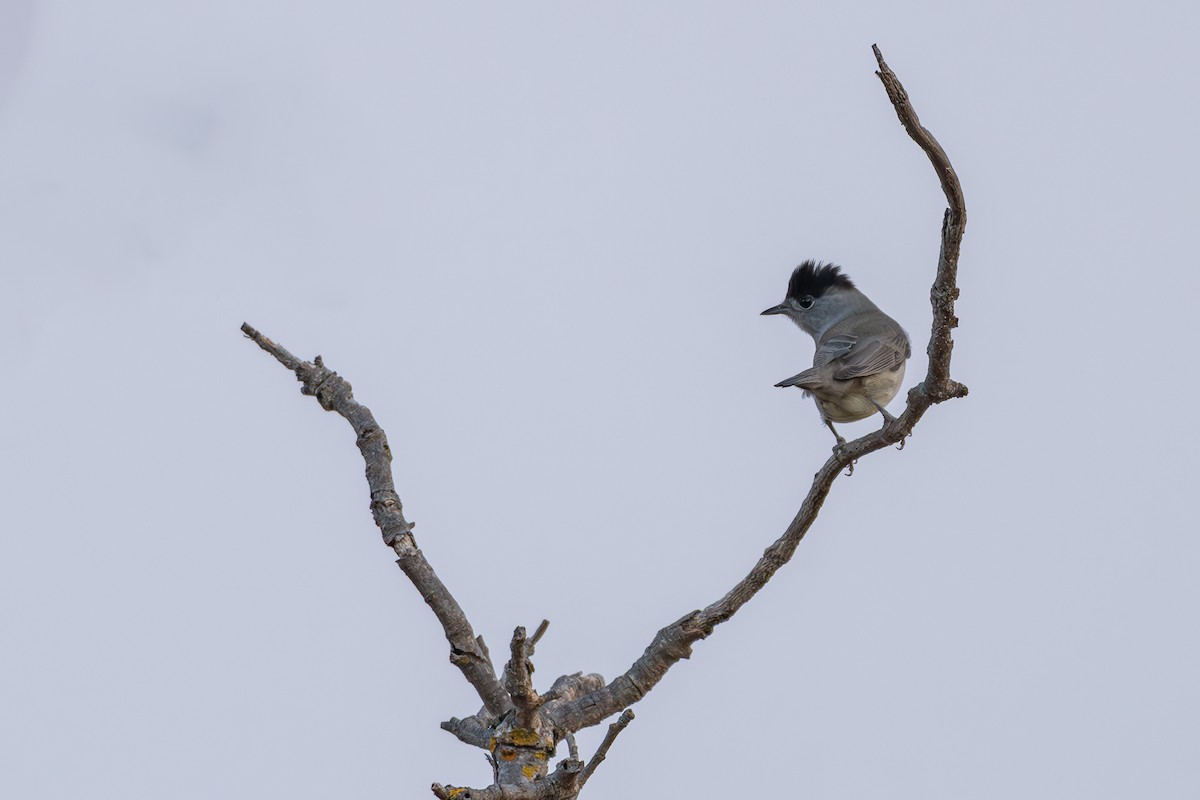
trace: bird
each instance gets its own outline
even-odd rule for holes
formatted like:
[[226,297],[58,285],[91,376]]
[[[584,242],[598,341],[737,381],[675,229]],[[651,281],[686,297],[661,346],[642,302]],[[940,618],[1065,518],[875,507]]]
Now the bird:
[[805,260],[792,272],[784,302],[763,311],[761,315],[784,315],[813,337],[816,347],[812,367],[774,385],[778,387],[797,387],[813,397],[822,420],[836,438],[835,452],[845,445],[846,440],[834,428],[833,423],[859,421],[879,412],[889,424],[896,419],[884,408],[896,395],[904,378],[906,362],[911,355],[911,343],[903,328],[865,296],[837,264]]

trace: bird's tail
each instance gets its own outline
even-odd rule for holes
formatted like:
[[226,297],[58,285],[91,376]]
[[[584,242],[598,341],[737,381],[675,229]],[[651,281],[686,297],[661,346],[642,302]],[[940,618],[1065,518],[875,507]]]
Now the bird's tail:
[[798,374],[775,384],[776,387],[790,387],[795,386],[806,390],[818,386],[820,382],[816,374],[816,368],[812,368]]

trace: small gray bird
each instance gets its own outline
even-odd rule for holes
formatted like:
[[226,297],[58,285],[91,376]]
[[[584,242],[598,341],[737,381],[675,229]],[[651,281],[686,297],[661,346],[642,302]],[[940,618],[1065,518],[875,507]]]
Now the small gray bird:
[[904,377],[906,360],[911,356],[911,346],[906,332],[856,288],[853,282],[835,265],[806,260],[795,269],[790,279],[785,302],[763,311],[763,315],[783,314],[812,336],[816,344],[813,367],[779,383],[777,387],[795,386],[814,396],[821,418],[838,440],[835,450],[846,443],[831,423],[858,421],[878,412],[889,421],[895,419],[883,408],[897,393]]

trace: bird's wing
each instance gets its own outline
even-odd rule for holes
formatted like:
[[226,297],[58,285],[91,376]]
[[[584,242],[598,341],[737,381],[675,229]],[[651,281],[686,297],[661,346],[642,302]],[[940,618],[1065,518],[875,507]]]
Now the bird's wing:
[[901,329],[887,334],[858,338],[853,347],[835,364],[838,368],[833,377],[839,380],[848,380],[896,369],[909,357],[911,351],[907,337]]
[[814,356],[814,367],[822,367],[834,360],[845,356],[851,352],[859,338],[849,334],[834,334],[821,343]]

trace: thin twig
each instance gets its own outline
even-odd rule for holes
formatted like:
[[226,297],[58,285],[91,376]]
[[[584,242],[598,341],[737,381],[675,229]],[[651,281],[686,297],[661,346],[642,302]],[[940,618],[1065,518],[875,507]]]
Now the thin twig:
[[617,737],[636,716],[631,709],[625,709],[618,719],[613,723],[609,725],[607,732],[601,744],[592,758],[584,768],[579,779],[579,787],[583,787],[599,765],[605,760],[607,753]]
[[564,736],[566,743],[567,741],[569,758],[577,761],[579,757],[578,746],[573,733],[568,731]]
[[550,623],[544,618],[536,630],[532,637],[530,637],[527,643],[527,651],[528,655],[533,655],[534,649],[547,630]]
[[944,150],[928,130],[921,126],[901,82],[883,61],[878,48],[873,48],[880,66],[879,74],[901,121],[914,140],[930,158],[950,204],[944,216],[941,251],[931,295],[933,302],[933,324],[928,349],[930,364],[926,380],[909,392],[905,409],[897,419],[839,449],[817,472],[800,509],[779,539],[769,546],[747,576],[723,597],[702,610],[693,611],[659,631],[647,649],[626,672],[598,690],[569,703],[558,704],[550,713],[554,724],[563,730],[578,730],[595,724],[642,699],[677,661],[690,657],[694,643],[710,635],[715,626],[727,621],[769,581],[776,571],[791,559],[799,543],[811,527],[841,470],[868,454],[904,440],[931,405],[968,394],[966,387],[949,378],[952,345],[951,330],[957,323],[953,301],[959,296],[956,282],[958,257],[966,216],[962,188]]

